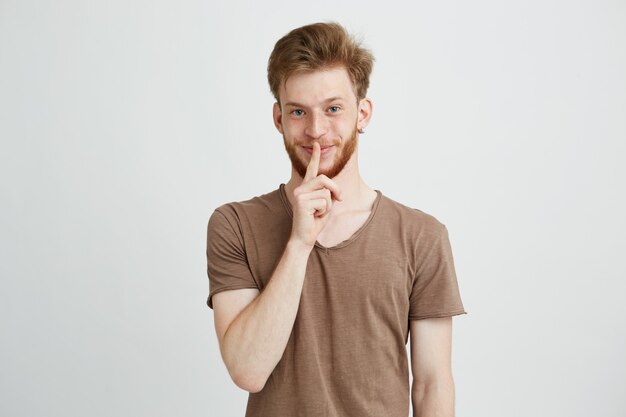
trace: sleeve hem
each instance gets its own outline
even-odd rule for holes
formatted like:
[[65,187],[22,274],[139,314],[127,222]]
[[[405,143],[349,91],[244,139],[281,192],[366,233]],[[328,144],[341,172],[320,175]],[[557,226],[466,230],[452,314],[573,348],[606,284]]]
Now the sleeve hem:
[[246,284],[248,285],[235,285],[223,287],[215,290],[210,293],[207,299],[206,305],[207,304],[209,308],[213,309],[212,297],[216,294],[224,291],[229,290],[245,289],[249,288],[251,289],[255,289],[259,290],[257,286],[250,284]]
[[431,318],[439,318],[460,315],[467,314],[467,312],[463,309],[459,309],[461,310],[457,310],[446,312],[442,312],[425,314],[421,315],[415,315],[409,316],[409,320],[417,320]]

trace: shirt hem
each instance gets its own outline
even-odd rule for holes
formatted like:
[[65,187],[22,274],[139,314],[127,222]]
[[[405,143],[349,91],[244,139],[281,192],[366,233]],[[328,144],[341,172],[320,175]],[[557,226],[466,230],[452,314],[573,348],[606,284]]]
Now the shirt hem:
[[233,290],[250,288],[257,289],[258,291],[258,287],[254,285],[248,284],[250,285],[239,285],[223,287],[215,290],[210,293],[207,299],[206,304],[207,304],[209,308],[213,309],[212,300],[212,298],[214,295],[227,290]]
[[467,312],[463,309],[459,310],[456,310],[447,312],[443,312],[433,313],[421,315],[409,316],[409,320],[418,320],[430,318],[438,318],[467,314]]

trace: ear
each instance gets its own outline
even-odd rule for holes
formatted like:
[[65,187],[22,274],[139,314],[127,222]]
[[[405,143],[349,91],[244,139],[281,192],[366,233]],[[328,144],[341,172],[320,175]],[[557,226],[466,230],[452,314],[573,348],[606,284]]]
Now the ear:
[[280,108],[279,102],[275,102],[273,106],[273,118],[274,124],[278,131],[282,134],[284,134],[283,130],[282,121],[282,112]]
[[358,116],[357,127],[360,129],[365,129],[368,125],[372,115],[373,108],[372,101],[368,98],[364,98],[359,101],[358,110]]

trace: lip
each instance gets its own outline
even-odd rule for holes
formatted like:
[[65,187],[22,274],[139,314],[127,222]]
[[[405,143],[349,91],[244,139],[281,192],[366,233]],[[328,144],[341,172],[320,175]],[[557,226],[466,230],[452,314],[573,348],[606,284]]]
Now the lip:
[[[321,147],[321,151],[320,155],[324,155],[331,151],[335,146],[336,145],[330,145],[332,146]],[[304,147],[303,145],[304,150],[310,155],[312,155],[313,148],[311,147]]]

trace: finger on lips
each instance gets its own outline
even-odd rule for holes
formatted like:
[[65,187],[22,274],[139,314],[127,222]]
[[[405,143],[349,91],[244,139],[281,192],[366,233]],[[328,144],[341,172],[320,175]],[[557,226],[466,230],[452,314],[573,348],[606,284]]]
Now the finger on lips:
[[313,143],[312,155],[308,165],[306,173],[304,178],[304,182],[316,177],[318,173],[320,155],[321,151],[320,146],[318,142]]
[[332,199],[342,201],[341,192],[336,183],[324,175],[318,176],[319,165],[321,152],[320,146],[318,142],[313,143],[312,155],[307,168],[303,182],[300,186],[306,191],[314,191],[321,188],[325,188],[330,190]]

